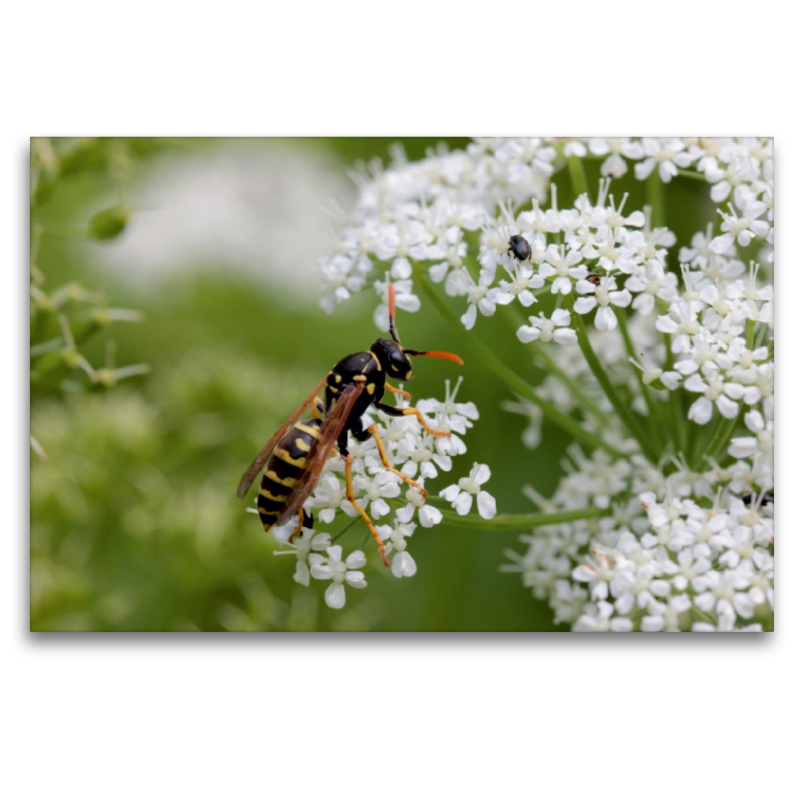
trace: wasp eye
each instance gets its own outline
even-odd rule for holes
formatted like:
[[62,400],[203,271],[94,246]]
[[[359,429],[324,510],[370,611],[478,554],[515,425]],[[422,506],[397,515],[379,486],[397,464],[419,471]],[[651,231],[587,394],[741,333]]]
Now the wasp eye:
[[400,351],[393,351],[390,356],[390,365],[394,373],[405,373],[410,365],[405,355]]

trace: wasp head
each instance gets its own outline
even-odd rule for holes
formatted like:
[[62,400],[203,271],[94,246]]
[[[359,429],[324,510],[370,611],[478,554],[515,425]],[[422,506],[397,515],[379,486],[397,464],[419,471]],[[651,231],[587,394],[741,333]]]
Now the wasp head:
[[374,342],[370,349],[378,359],[388,376],[401,380],[408,381],[414,377],[409,356],[423,356],[447,359],[463,365],[463,361],[457,356],[453,354],[439,351],[428,351],[406,350],[401,346],[395,323],[395,297],[394,286],[388,284],[389,306],[389,329],[392,339],[381,338]]
[[413,379],[413,374],[411,362],[400,344],[389,339],[381,338],[372,344],[370,350],[378,359],[387,376],[399,380],[407,381]]

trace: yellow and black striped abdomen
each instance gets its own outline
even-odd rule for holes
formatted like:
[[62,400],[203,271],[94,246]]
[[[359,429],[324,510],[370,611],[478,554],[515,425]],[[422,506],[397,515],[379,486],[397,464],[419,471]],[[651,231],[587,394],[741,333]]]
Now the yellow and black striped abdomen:
[[318,440],[322,421],[318,419],[310,419],[296,423],[280,440],[268,462],[262,479],[257,502],[257,509],[265,531],[269,530],[276,522],[285,508],[292,493],[297,479],[304,469],[308,453]]

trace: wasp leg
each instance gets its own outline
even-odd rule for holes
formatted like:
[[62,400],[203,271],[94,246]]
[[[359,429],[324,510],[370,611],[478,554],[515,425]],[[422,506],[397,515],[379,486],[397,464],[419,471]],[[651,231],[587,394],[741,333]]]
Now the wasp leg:
[[324,404],[318,399],[320,398],[315,398],[316,402],[312,410],[312,415],[314,419],[322,419],[324,415]]
[[294,532],[290,536],[288,540],[290,544],[294,539],[301,532],[303,528],[304,516],[304,511],[302,506],[299,511],[299,520],[298,525]]
[[373,424],[367,430],[372,435],[376,442],[382,464],[388,470],[401,478],[405,482],[419,490],[423,497],[427,497],[428,493],[419,483],[410,478],[391,466],[388,460],[384,446],[379,434],[377,425]]
[[406,391],[395,388],[389,385],[388,382],[385,382],[385,388],[394,394],[398,394],[409,400],[411,399],[412,395]]
[[378,409],[391,416],[398,416],[415,415],[425,431],[434,436],[439,437],[443,436],[447,437],[451,436],[450,432],[438,431],[430,427],[421,412],[416,408],[398,408],[386,405],[382,403],[374,403]]
[[377,544],[380,552],[384,566],[391,566],[386,557],[385,547],[372,521],[365,511],[356,501],[353,487],[351,466],[352,460],[352,456],[348,454],[345,458],[346,498],[361,515],[365,521]]

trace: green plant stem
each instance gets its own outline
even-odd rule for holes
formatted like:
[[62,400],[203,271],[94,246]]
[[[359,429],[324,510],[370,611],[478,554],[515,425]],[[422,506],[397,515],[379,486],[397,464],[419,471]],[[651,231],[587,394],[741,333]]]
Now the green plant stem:
[[[660,423],[663,417],[661,408],[656,403],[649,386],[644,383],[644,372],[634,367],[634,371],[637,375],[641,389],[643,395],[650,413],[650,420],[652,424],[650,430],[659,442],[659,448],[663,449],[664,442],[663,433]],[[627,316],[624,310],[618,307],[615,311],[619,323],[619,327],[628,353],[631,358],[638,360],[639,356],[630,337],[627,324]]]
[[491,519],[487,520],[476,514],[470,514],[462,516],[451,510],[442,510],[443,518],[442,522],[451,526],[474,530],[522,530],[584,519],[589,519],[608,516],[613,513],[613,508],[601,509],[592,507],[551,513],[513,514],[498,514]]
[[333,536],[330,541],[332,543],[336,541],[348,530],[360,520],[363,518],[359,515],[354,517]]
[[[584,429],[575,419],[560,411],[557,407],[541,398],[527,382],[499,360],[492,350],[477,337],[467,337],[472,351],[486,369],[500,379],[515,392],[528,399],[539,407],[547,419],[571,434],[574,438],[590,447],[603,449],[616,459],[625,458],[624,454],[598,436]],[[463,326],[434,290],[419,267],[415,267],[414,272],[416,281],[446,323],[461,337],[464,333]]]
[[[685,442],[686,432],[680,407],[680,399],[676,390],[669,390],[669,404],[671,412],[672,432],[672,437],[676,450],[682,451],[685,450]],[[664,333],[663,337],[666,355],[666,371],[673,371],[674,363],[671,347],[672,343],[669,334]]]
[[755,321],[748,319],[746,322],[746,332],[747,346],[750,351],[755,350]]
[[651,222],[652,228],[663,227],[666,223],[664,192],[664,186],[658,173],[658,169],[656,166],[646,180],[646,196],[648,205],[651,207]]
[[701,181],[705,183],[707,181],[705,175],[701,173],[695,171],[679,169],[677,175],[684,178],[688,178]]
[[711,457],[719,461],[723,454],[739,421],[743,414],[744,404],[741,404],[738,414],[732,419],[724,418],[724,422],[720,424],[714,436],[707,447],[707,451]]
[[576,200],[579,195],[584,193],[588,193],[588,184],[582,159],[577,156],[568,156],[567,163],[572,187]]
[[[535,340],[531,344],[537,358],[544,362],[546,371],[558,379],[565,387],[569,389],[572,396],[579,401],[581,407],[603,425],[607,424],[607,419],[604,413],[598,408],[597,403],[586,395],[577,380],[566,373],[549,353],[547,345]],[[515,332],[525,323],[519,310],[514,308],[509,308],[509,313],[503,316],[509,321]]]
[[642,451],[651,462],[657,463],[658,457],[654,450],[651,442],[628,406],[619,395],[602,363],[597,356],[593,349],[584,323],[581,315],[574,312],[574,302],[570,294],[566,301],[572,313],[573,323],[577,332],[579,345],[593,374],[600,384],[613,406],[617,414],[629,432],[638,442]]
[[762,323],[758,329],[758,331],[756,335],[754,344],[756,348],[763,346],[767,340],[769,333],[769,327],[765,324]]

